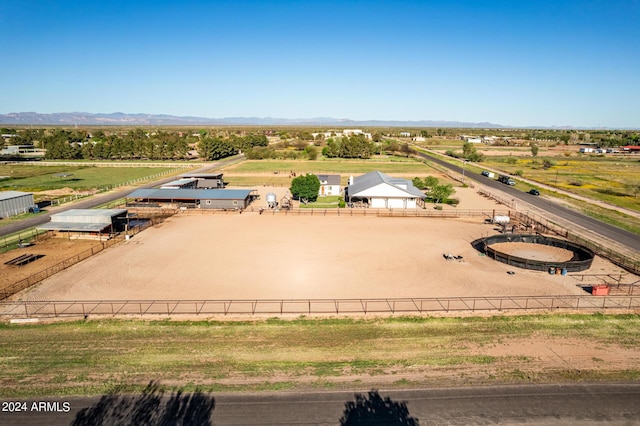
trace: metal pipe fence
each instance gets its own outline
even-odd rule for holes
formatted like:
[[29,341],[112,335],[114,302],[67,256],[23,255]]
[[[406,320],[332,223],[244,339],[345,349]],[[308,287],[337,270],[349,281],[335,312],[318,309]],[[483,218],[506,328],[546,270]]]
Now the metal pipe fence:
[[554,296],[482,297],[415,298],[369,299],[293,299],[271,300],[109,300],[87,301],[38,301],[0,302],[0,318],[45,318],[107,316],[115,317],[130,316],[173,316],[177,315],[200,316],[221,316],[238,315],[243,316],[266,315],[353,315],[382,314],[412,314],[541,311],[585,311],[622,310],[627,311],[640,309],[640,296],[597,296],[558,295]]
[[[59,272],[72,266],[126,239],[126,235],[119,234],[92,247],[34,274],[27,277],[11,285],[0,290],[0,300],[4,300],[15,294],[40,282],[54,275]],[[134,235],[155,224],[155,219],[132,228],[128,230],[127,235]]]

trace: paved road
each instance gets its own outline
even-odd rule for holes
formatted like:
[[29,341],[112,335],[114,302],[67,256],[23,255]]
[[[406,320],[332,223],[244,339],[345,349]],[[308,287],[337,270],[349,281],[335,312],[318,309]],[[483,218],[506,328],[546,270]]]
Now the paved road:
[[[540,209],[551,215],[559,217],[575,226],[606,239],[611,240],[623,245],[636,252],[640,252],[640,238],[638,235],[614,226],[605,223],[576,211],[565,207],[543,197],[534,196],[497,181],[469,171],[465,169],[465,176],[470,179],[476,180],[483,185],[490,188],[501,191],[506,194],[511,198],[523,201]],[[462,167],[451,164],[434,156],[418,153],[420,157],[446,167],[458,173],[463,173]]]
[[[182,394],[173,400],[174,404],[169,404],[167,398],[155,401],[154,393],[124,397],[81,397],[37,398],[36,402],[50,403],[48,413],[34,410],[47,405],[33,405],[34,400],[26,400],[26,412],[0,412],[0,425],[61,425],[74,423],[79,425],[108,424],[159,424],[158,416],[164,415],[171,418],[171,424],[257,425],[340,425],[340,419],[348,419],[350,425],[483,425],[506,424],[549,425],[640,425],[640,384],[588,384],[584,385],[534,385],[383,391],[252,394]],[[2,407],[9,408],[7,399],[1,399]]]
[[[72,209],[88,209],[120,199],[132,192],[131,188],[124,190],[95,196],[58,207],[48,208],[47,213],[25,219],[12,224],[0,227],[0,237],[24,230],[49,222],[51,214],[57,213]],[[217,169],[238,161],[237,156],[235,158],[207,164],[207,165],[194,171],[189,171],[189,173],[204,173],[213,169]],[[173,175],[163,179],[139,186],[138,188],[151,188],[175,180],[177,176]]]

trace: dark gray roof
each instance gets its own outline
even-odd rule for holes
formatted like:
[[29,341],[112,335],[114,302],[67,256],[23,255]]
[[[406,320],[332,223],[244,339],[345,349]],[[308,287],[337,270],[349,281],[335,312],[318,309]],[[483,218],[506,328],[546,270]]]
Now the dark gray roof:
[[[353,184],[348,187],[349,194],[353,195],[383,183],[393,186],[400,190],[405,192],[414,197],[426,198],[425,194],[415,187],[410,180],[399,178],[394,178],[378,171],[374,171],[354,178]],[[398,185],[406,185],[406,189]]]
[[126,198],[166,200],[187,200],[218,199],[245,200],[253,190],[227,189],[138,189],[129,194]]
[[341,180],[341,176],[338,174],[317,174],[318,179],[322,182],[326,181],[328,185],[340,185]]
[[190,174],[184,174],[180,176],[183,178],[189,178],[208,179],[217,179],[222,178],[223,174],[224,173],[194,173]]

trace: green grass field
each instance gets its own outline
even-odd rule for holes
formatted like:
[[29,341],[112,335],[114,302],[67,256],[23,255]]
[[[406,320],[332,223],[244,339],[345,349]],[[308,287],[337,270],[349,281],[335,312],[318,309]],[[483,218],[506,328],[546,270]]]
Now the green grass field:
[[[533,180],[591,198],[613,204],[618,206],[640,211],[640,197],[635,197],[628,185],[636,180],[640,185],[640,161],[631,159],[596,157],[573,158],[569,159],[558,157],[524,158],[510,159],[508,163],[505,158],[487,158],[483,163],[490,167],[502,169],[509,173],[514,173],[520,169],[524,178]],[[542,163],[546,160],[552,163],[551,167],[545,168]]]
[[[172,169],[170,168],[130,167],[120,167],[60,166],[8,165],[0,165],[0,176],[10,177],[0,180],[0,191],[12,190],[30,192],[36,192],[64,188],[70,188],[76,190],[90,190],[106,186],[111,186],[146,177]],[[55,176],[60,174],[66,174],[70,176]]]
[[415,173],[421,175],[426,175],[433,172],[432,168],[417,160],[406,158],[388,156],[390,157],[379,157],[363,160],[330,159],[313,161],[297,160],[249,160],[225,169],[230,172],[245,173],[288,173],[292,171],[296,173],[339,173],[362,174],[376,170],[389,174],[396,173]]
[[104,393],[116,389],[140,390],[154,379],[170,389],[217,391],[259,391],[351,388],[361,386],[360,378],[365,377],[392,386],[448,385],[612,380],[631,381],[640,379],[639,367],[620,369],[603,364],[593,369],[577,370],[570,365],[554,368],[534,367],[535,358],[489,355],[485,348],[530,337],[541,341],[552,339],[572,339],[572,344],[631,350],[640,346],[640,315],[595,315],[549,315],[514,317],[428,318],[404,317],[381,319],[311,319],[228,322],[195,322],[104,320],[53,323],[48,325],[32,325],[0,324],[0,394],[3,398],[54,395],[78,395]]

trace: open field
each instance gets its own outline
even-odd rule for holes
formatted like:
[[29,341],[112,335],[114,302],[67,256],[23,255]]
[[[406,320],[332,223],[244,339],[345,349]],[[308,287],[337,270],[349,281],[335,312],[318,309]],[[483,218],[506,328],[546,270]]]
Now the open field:
[[352,174],[362,174],[377,170],[387,174],[400,173],[412,173],[425,174],[434,170],[430,167],[419,161],[409,158],[386,156],[363,160],[331,159],[314,161],[300,160],[248,160],[233,166],[224,169],[225,174],[230,173],[288,173],[292,171],[298,173],[329,173]]
[[133,321],[89,321],[31,325],[0,324],[0,396],[7,397],[109,393],[117,387],[122,391],[140,391],[152,380],[169,389],[216,391],[294,391],[336,389],[480,385],[510,383],[547,383],[610,381],[635,381],[640,379],[640,317],[636,315],[600,315],[596,314],[511,317],[424,318],[410,317],[355,319],[311,319],[211,322]]
[[[9,176],[11,178],[0,180],[0,190],[13,190],[29,192],[39,192],[65,189],[67,193],[75,191],[90,191],[94,189],[121,184],[171,170],[171,168],[131,167],[113,168],[109,167],[71,166],[67,165],[57,166],[43,166],[6,164],[0,166],[0,176]],[[70,176],[55,176],[58,174],[66,174]]]
[[365,160],[330,159],[315,161],[293,160],[250,160],[228,167],[224,169],[224,180],[231,186],[264,186],[289,187],[293,178],[292,171],[297,175],[309,173],[341,174],[341,185],[346,186],[350,175],[356,176],[377,170],[390,175],[407,179],[418,177],[434,176],[440,179],[442,183],[449,183],[455,186],[460,184],[454,181],[437,169],[416,159],[390,156],[383,156]]

